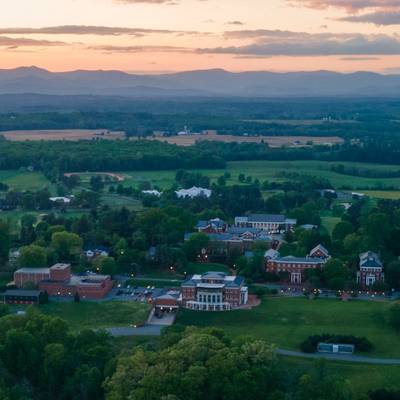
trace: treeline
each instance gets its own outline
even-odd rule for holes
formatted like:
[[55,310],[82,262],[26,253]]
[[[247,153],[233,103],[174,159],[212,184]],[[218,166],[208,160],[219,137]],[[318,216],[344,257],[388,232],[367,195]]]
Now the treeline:
[[0,169],[17,169],[23,167],[32,167],[36,170],[42,170],[48,174],[55,170],[61,172],[100,171],[154,170],[163,170],[185,168],[225,168],[225,161],[215,153],[207,149],[187,148],[170,145],[154,141],[106,141],[92,142],[88,141],[70,142],[14,142],[2,141],[0,148]]
[[331,171],[344,175],[355,176],[370,178],[396,178],[400,177],[400,170],[394,171],[388,170],[384,170],[368,169],[360,167],[352,166],[346,166],[342,164],[337,164],[330,167]]

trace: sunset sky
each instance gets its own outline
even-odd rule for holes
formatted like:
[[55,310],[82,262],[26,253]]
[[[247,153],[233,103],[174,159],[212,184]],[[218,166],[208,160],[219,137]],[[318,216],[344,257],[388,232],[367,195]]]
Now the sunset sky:
[[0,16],[0,68],[10,68],[33,65],[55,71],[82,69],[115,69],[138,73],[153,73],[215,68],[221,68],[233,71],[256,70],[285,71],[322,69],[344,71],[366,70],[387,73],[400,73],[400,0],[31,0],[3,0]]

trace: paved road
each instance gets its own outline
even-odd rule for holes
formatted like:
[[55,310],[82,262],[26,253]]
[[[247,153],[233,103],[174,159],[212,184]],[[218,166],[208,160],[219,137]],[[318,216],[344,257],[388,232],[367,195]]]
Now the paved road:
[[158,325],[146,325],[144,326],[135,328],[133,327],[127,327],[109,328],[105,330],[111,334],[111,335],[116,337],[129,336],[161,336],[161,330],[166,326]]
[[300,358],[320,359],[323,358],[329,360],[350,362],[353,363],[371,364],[388,365],[400,365],[400,359],[394,359],[376,358],[353,355],[324,354],[312,354],[293,351],[282,349],[277,349],[277,353],[281,355]]

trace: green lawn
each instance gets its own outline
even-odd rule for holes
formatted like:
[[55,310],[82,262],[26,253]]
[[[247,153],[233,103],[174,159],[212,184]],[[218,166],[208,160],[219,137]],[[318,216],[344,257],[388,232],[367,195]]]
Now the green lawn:
[[265,340],[283,348],[298,350],[301,342],[310,335],[321,333],[346,334],[367,337],[374,345],[373,355],[387,357],[400,357],[400,335],[385,324],[384,317],[385,308],[390,304],[386,302],[353,301],[345,302],[332,299],[307,300],[303,298],[286,298],[278,297],[265,299],[260,306],[249,310],[240,310],[227,313],[209,313],[184,310],[179,311],[177,322],[185,325],[214,326],[222,328],[232,335],[251,335]]
[[[228,162],[226,170],[198,170],[203,174],[209,176],[214,183],[220,176],[227,172],[231,173],[231,178],[227,180],[227,185],[238,184],[238,178],[239,174],[243,173],[261,181],[280,181],[285,180],[277,175],[282,172],[294,172],[323,177],[329,179],[333,186],[338,188],[344,185],[356,189],[362,187],[373,187],[380,188],[385,186],[396,186],[400,189],[400,178],[386,178],[382,179],[372,178],[366,178],[339,174],[330,170],[331,165],[342,164],[346,166],[362,167],[366,169],[382,171],[398,171],[400,166],[394,165],[388,165],[348,162],[301,161],[239,161],[235,162]],[[123,185],[132,186],[136,186],[141,182],[147,181],[163,189],[170,188],[175,182],[175,175],[176,171],[132,171],[123,173],[126,178]]]
[[226,265],[214,263],[189,263],[189,264],[186,270],[187,275],[198,274],[200,274],[211,271],[230,273],[229,269]]
[[144,287],[167,288],[171,288],[180,287],[181,283],[182,283],[183,279],[169,279],[159,278],[161,279],[153,278],[147,278],[143,277],[145,278],[136,278],[130,279],[125,282],[125,286],[133,286]]
[[[351,387],[355,393],[367,393],[368,391],[383,388],[396,390],[400,390],[400,366],[389,366],[373,365],[355,364],[344,362],[336,362],[330,361],[325,363],[326,373],[330,376],[340,377],[350,382]],[[296,369],[300,374],[308,372],[314,368],[315,361],[311,360],[286,357],[281,357],[281,362],[284,368]]]
[[40,311],[46,314],[60,317],[69,323],[73,329],[80,330],[85,328],[90,329],[113,327],[127,326],[144,323],[146,320],[150,310],[150,305],[141,303],[133,302],[112,301],[94,302],[82,301],[78,303],[70,302],[52,302],[48,304],[39,306]]
[[0,170],[0,182],[7,184],[11,189],[20,190],[36,190],[51,186],[51,184],[43,174],[39,172],[31,172],[15,170]]
[[340,222],[341,222],[341,218],[339,217],[325,216],[321,216],[322,226],[327,230],[329,234],[333,234],[332,233],[336,225]]

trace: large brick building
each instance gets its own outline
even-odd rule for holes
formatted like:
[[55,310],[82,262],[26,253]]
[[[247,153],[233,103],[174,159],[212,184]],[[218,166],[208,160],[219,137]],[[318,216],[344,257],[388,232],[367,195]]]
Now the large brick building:
[[104,275],[92,274],[81,276],[71,274],[71,268],[70,264],[66,264],[58,263],[49,268],[42,268],[38,269],[28,268],[24,268],[17,270],[14,274],[14,283],[18,288],[22,288],[28,283],[32,283],[42,291],[46,291],[50,296],[74,296],[77,292],[82,299],[99,299],[104,297],[113,287],[113,282],[110,276]]
[[187,308],[206,311],[221,311],[230,310],[241,306],[247,304],[248,300],[248,289],[245,285],[244,279],[239,276],[229,276],[222,272],[208,272],[201,275],[194,275],[185,281],[181,286],[182,294],[182,305]]
[[287,218],[283,215],[267,214],[249,214],[251,215],[236,217],[235,220],[235,226],[240,227],[246,227],[260,229],[267,232],[272,233],[282,233],[288,231],[293,230],[297,223],[297,219],[291,219]]
[[366,289],[371,287],[377,282],[384,282],[384,278],[383,265],[378,254],[370,251],[360,254],[359,259],[359,270],[357,274],[357,281],[362,289]]
[[312,249],[307,257],[295,257],[293,256],[281,257],[278,251],[270,250],[265,253],[265,267],[267,272],[279,275],[283,273],[288,275],[288,281],[292,284],[301,284],[305,279],[305,271],[315,269],[321,269],[329,258],[329,253],[321,244]]

